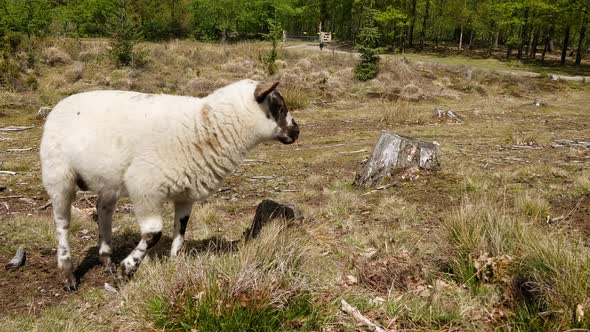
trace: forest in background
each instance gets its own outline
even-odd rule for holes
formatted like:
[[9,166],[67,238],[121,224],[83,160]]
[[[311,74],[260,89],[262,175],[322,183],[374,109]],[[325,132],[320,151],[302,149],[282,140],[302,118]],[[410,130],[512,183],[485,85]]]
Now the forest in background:
[[269,30],[272,22],[278,22],[291,35],[316,36],[321,21],[324,30],[333,32],[337,40],[354,43],[358,33],[364,26],[375,26],[378,30],[378,42],[380,46],[396,52],[411,48],[418,50],[426,48],[434,49],[450,44],[455,47],[486,50],[490,53],[501,46],[508,56],[523,60],[541,58],[549,51],[561,50],[561,60],[564,64],[568,56],[574,57],[578,65],[586,53],[590,0],[339,0],[133,0],[0,0],[0,35],[6,41],[13,32],[30,36],[103,37],[110,35],[111,18],[122,6],[144,40],[154,41],[175,38],[192,38],[202,41],[226,41],[262,38]]

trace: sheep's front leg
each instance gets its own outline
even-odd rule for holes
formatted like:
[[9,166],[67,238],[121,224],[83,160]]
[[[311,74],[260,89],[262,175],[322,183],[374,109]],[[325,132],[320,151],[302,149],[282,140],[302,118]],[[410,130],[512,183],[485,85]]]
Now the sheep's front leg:
[[98,217],[99,239],[98,245],[99,247],[99,259],[107,272],[114,272],[113,265],[111,261],[112,247],[112,218],[118,198],[116,194],[103,193],[98,196],[96,207]]
[[56,186],[49,192],[53,207],[53,213],[56,229],[56,234],[58,242],[57,256],[58,268],[65,278],[65,289],[68,291],[73,291],[77,289],[78,284],[73,272],[73,267],[68,237],[71,218],[71,205],[75,196],[74,187],[64,180],[61,186]]
[[148,249],[152,248],[159,240],[161,236],[163,227],[163,221],[159,210],[157,213],[153,211],[149,213],[142,209],[135,206],[136,214],[141,231],[141,240],[134,250],[121,262],[118,273],[120,277],[127,278],[133,275],[146,255]]
[[184,237],[186,229],[190,216],[192,210],[193,202],[187,202],[177,201],[173,203],[175,207],[174,224],[174,234],[170,255],[172,257],[177,256],[182,247],[184,241]]

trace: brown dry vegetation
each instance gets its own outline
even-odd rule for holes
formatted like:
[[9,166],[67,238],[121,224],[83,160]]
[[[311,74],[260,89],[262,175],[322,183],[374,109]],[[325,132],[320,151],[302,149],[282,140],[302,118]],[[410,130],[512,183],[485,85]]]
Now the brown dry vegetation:
[[[0,91],[0,125],[35,125],[34,130],[0,133],[0,170],[16,171],[17,175],[0,175],[0,261],[8,261],[18,246],[24,244],[29,252],[28,265],[16,271],[0,273],[0,330],[72,331],[129,330],[310,330],[354,330],[355,322],[338,308],[343,298],[372,320],[391,330],[559,330],[590,327],[590,261],[588,205],[590,201],[590,152],[586,147],[554,147],[556,139],[590,139],[590,88],[462,66],[427,64],[384,56],[377,79],[364,83],[353,80],[354,55],[282,48],[276,77],[268,77],[259,59],[269,46],[264,43],[213,45],[184,41],[141,45],[148,53],[148,65],[141,69],[116,69],[109,61],[103,40],[57,40],[45,43],[35,73],[37,90]],[[243,78],[281,81],[281,89],[302,129],[299,143],[288,146],[271,143],[256,148],[241,168],[226,181],[226,187],[193,212],[187,232],[186,255],[173,260],[166,256],[171,242],[171,212],[168,206],[166,234],[132,280],[115,295],[102,289],[104,282],[115,284],[115,278],[102,272],[96,256],[97,230],[89,212],[95,199],[79,194],[72,230],[72,244],[82,288],[74,294],[64,293],[56,275],[54,233],[49,211],[36,211],[47,199],[40,182],[38,148],[44,120],[34,117],[38,107],[53,105],[67,94],[96,89],[119,89],[204,96],[218,87]],[[435,175],[421,174],[384,191],[357,190],[350,185],[361,162],[369,154],[381,128],[441,144],[442,171]],[[259,239],[247,244],[227,245],[238,239],[253,217],[256,206],[263,198],[294,202],[302,208],[306,219],[296,227],[269,226]],[[140,236],[124,200],[114,217],[115,260],[125,257]],[[442,122],[431,113],[435,106],[454,110],[466,119],[462,124]],[[538,108],[531,103],[540,98],[547,104]],[[16,148],[33,148],[24,152],[4,152]]]

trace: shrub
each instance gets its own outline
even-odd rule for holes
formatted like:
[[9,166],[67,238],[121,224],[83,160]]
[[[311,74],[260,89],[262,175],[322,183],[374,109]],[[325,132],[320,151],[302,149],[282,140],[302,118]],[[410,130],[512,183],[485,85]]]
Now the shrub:
[[266,68],[269,75],[274,75],[277,70],[277,66],[275,62],[278,56],[277,48],[279,40],[281,39],[282,30],[282,26],[279,22],[275,20],[269,19],[268,21],[269,29],[269,33],[265,34],[265,39],[272,41],[272,48],[267,54],[262,57],[262,61]]
[[146,53],[134,51],[134,47],[142,37],[141,32],[138,26],[129,15],[128,10],[128,4],[127,0],[119,0],[117,8],[111,15],[107,26],[110,36],[111,56],[118,67],[138,64],[145,65]]
[[377,28],[371,23],[371,24],[362,28],[357,36],[358,40],[356,48],[360,53],[361,60],[357,65],[355,69],[356,78],[362,81],[366,81],[374,78],[378,75],[379,50],[377,47],[380,36]]

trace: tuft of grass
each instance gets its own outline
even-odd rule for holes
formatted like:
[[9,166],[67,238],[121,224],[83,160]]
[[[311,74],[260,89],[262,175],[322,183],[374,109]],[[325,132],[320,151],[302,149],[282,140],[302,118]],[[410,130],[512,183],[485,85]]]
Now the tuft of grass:
[[292,232],[280,225],[272,224],[264,228],[259,238],[239,247],[237,251],[223,254],[205,253],[193,256],[181,256],[173,261],[155,260],[144,263],[134,281],[124,289],[124,297],[129,308],[134,311],[134,323],[139,316],[161,328],[168,330],[232,331],[243,330],[273,331],[278,330],[315,330],[319,327],[320,311],[316,305],[312,291],[313,283],[308,274],[317,263],[312,245],[300,234]]
[[[580,305],[583,310],[589,308],[590,280],[590,249],[574,239],[561,233],[547,231],[531,221],[540,209],[536,206],[532,209],[533,215],[522,216],[522,210],[517,207],[511,210],[488,199],[481,199],[473,202],[466,201],[450,216],[444,222],[448,242],[453,249],[449,260],[452,274],[461,282],[472,285],[474,290],[483,281],[493,282],[507,289],[504,295],[515,308],[511,320],[516,329],[520,324],[542,324],[543,330],[559,328],[589,328],[590,318],[575,315]],[[476,261],[479,256],[489,257],[493,278],[479,280]],[[508,268],[496,270],[496,257],[510,257]],[[520,295],[512,293],[511,287],[504,287],[513,282],[520,285],[523,290]]]
[[298,110],[307,108],[309,105],[310,97],[310,93],[306,91],[299,87],[288,87],[281,90],[281,94],[284,98],[288,108],[291,110]]
[[579,175],[574,178],[574,187],[576,192],[580,194],[586,194],[590,193],[590,171],[584,171]]
[[420,124],[425,122],[426,118],[424,114],[419,111],[407,100],[400,99],[392,104],[388,104],[384,105],[384,109],[381,121],[388,125],[403,124]]
[[543,198],[540,194],[536,193],[528,192],[523,193],[516,196],[515,201],[515,205],[518,211],[536,221],[544,220],[551,212],[551,206],[549,202]]

